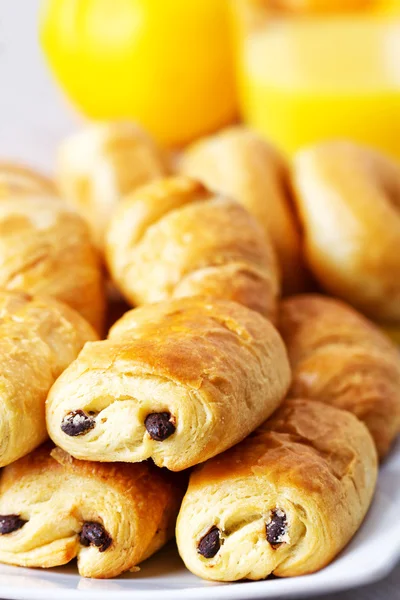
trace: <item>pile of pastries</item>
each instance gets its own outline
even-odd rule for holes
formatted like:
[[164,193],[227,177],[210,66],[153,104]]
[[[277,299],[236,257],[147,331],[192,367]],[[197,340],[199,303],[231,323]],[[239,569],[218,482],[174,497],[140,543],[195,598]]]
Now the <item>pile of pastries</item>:
[[132,570],[176,535],[179,552],[188,570],[205,579],[223,581],[297,576],[321,570],[346,546],[361,524],[373,498],[379,464],[388,453],[400,429],[400,353],[382,328],[395,332],[400,323],[400,166],[377,151],[344,141],[322,143],[299,152],[291,164],[257,134],[239,125],[197,142],[177,156],[168,156],[139,126],[126,123],[93,124],[61,144],[55,182],[23,166],[0,163],[0,467],[0,562],[31,567],[54,567],[76,559],[80,575],[105,579]]

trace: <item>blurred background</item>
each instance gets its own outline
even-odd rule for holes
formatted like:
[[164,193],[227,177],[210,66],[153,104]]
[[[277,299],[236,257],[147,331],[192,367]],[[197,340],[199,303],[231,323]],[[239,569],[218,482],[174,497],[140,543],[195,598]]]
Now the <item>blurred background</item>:
[[53,171],[55,149],[60,141],[77,126],[78,118],[63,97],[62,93],[54,83],[39,45],[38,26],[40,0],[0,0],[0,158],[25,162],[45,171]]
[[235,121],[245,120],[289,155],[299,147],[327,137],[346,137],[374,145],[400,158],[400,4],[398,0],[189,0],[89,0],[2,0],[0,7],[0,156],[22,160],[51,172],[54,150],[59,141],[83,119],[128,119],[138,121],[164,145],[177,148]]

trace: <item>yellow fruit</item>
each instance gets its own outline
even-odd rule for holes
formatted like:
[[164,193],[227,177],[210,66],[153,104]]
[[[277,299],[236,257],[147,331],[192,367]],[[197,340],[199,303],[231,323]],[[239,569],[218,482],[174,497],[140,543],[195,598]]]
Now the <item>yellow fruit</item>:
[[95,119],[131,119],[138,121],[163,143],[170,145],[182,144],[228,123],[234,118],[236,111],[232,57],[229,36],[227,0],[47,0],[43,5],[41,25],[41,39],[54,74],[72,101],[88,116]]

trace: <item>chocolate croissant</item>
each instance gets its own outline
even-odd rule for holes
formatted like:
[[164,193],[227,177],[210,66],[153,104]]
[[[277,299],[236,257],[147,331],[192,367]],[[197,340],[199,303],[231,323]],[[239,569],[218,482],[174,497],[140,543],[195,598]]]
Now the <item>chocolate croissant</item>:
[[289,170],[282,156],[258,134],[243,126],[234,126],[217,134],[196,142],[185,151],[180,163],[180,171],[203,182],[209,187],[238,201],[257,219],[263,228],[267,239],[271,239],[282,270],[283,291],[287,293],[304,290],[305,276],[301,255],[299,225],[297,224],[290,195],[290,177]]
[[289,394],[294,397],[303,397],[319,400],[352,412],[366,424],[375,442],[381,459],[385,456],[400,429],[400,356],[398,350],[378,328],[350,307],[340,301],[316,295],[301,295],[286,300],[281,304],[280,319],[280,330],[286,343],[293,372],[293,381]]
[[90,242],[87,227],[80,217],[56,197],[22,195],[5,197],[0,203],[0,288],[11,290],[22,290],[29,293],[52,296],[64,302],[82,314],[97,330],[101,330],[103,324],[105,305],[101,266],[96,252]]
[[274,319],[279,286],[275,256],[260,227],[252,216],[240,205],[224,197],[215,195],[199,183],[182,176],[158,181],[141,188],[120,203],[111,222],[107,235],[106,252],[109,268],[114,280],[129,301],[135,305],[155,302],[175,297],[201,295],[233,300]]
[[172,536],[182,493],[181,485],[172,474],[163,472],[147,462],[133,465],[117,464],[104,464],[76,461],[61,450],[46,445],[2,470],[0,485],[0,562],[21,566],[47,568],[66,564],[77,556],[79,574],[85,577],[104,578],[114,577],[134,567],[157,551]]
[[272,324],[253,311],[228,301],[199,298],[186,298],[143,307],[129,312],[111,328],[109,340],[87,344],[76,360],[64,372],[50,391],[47,401],[47,424],[49,433],[54,442],[76,458],[91,460],[137,462],[152,458],[156,465],[175,471],[183,470],[223,451],[244,438],[261,423],[279,406],[290,384],[290,372],[284,344]]
[[56,193],[56,188],[53,182],[45,176],[27,167],[9,162],[0,162],[0,199],[11,196],[30,195],[45,195],[54,196]]
[[287,401],[274,415],[242,443],[194,470],[178,517],[176,534],[179,552],[188,569],[205,580],[232,581],[242,579],[260,580],[271,574],[280,577],[298,576],[317,571],[327,565],[351,539],[360,525],[372,500],[377,477],[377,457],[373,441],[366,427],[350,413],[318,402],[297,399]]
[[153,139],[137,124],[124,122],[94,123],[82,131],[74,134],[64,141],[59,150],[57,171],[60,190],[66,200],[76,207],[89,224],[94,242],[102,250],[104,242],[104,233],[109,220],[121,198],[138,187],[152,180],[165,176],[169,171],[166,158]]
[[293,179],[296,192],[295,197],[305,236],[305,250],[308,262],[315,276],[324,289],[348,302],[374,320],[400,325],[400,165],[394,160],[373,149],[349,142],[336,141],[321,143],[299,152],[294,159]]
[[76,357],[86,341],[95,340],[96,334],[83,318],[68,307],[50,298],[33,297],[26,294],[0,290],[0,354],[1,358],[0,377],[1,382],[0,407],[0,466],[6,465],[27,454],[47,438],[45,418],[45,400],[50,387],[61,373]]

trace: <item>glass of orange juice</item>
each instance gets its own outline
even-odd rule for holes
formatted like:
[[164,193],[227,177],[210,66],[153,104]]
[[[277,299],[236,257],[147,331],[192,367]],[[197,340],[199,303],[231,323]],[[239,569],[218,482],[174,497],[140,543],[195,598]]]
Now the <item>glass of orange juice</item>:
[[381,148],[400,159],[400,0],[232,0],[237,48],[237,76],[242,112],[245,120],[289,155],[301,147],[322,139],[344,137]]

